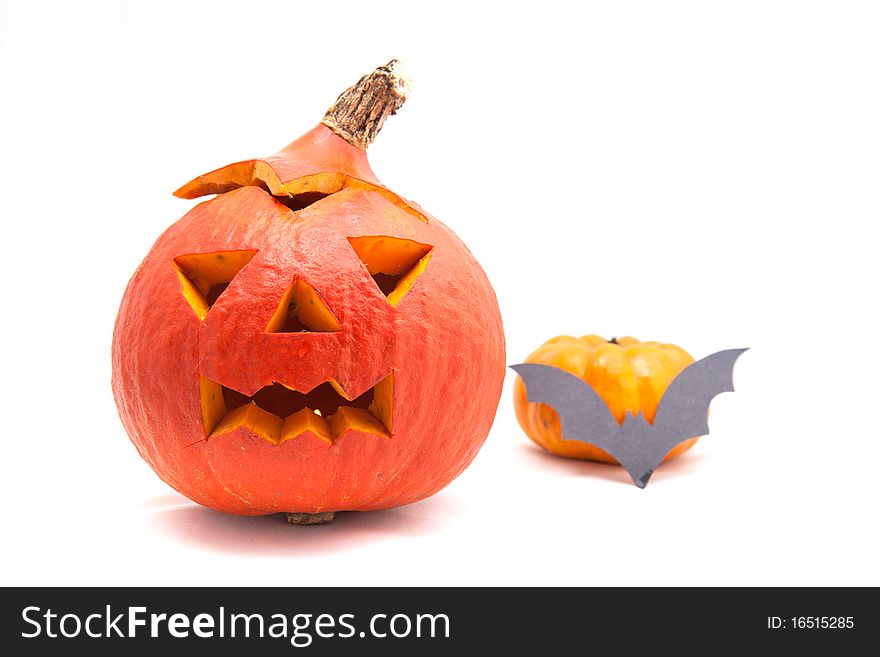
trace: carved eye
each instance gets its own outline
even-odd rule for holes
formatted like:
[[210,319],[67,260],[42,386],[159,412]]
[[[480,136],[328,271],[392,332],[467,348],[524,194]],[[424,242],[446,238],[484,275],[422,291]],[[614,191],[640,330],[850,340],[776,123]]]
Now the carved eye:
[[237,274],[256,254],[256,250],[239,250],[185,255],[174,258],[174,266],[180,280],[183,295],[200,320],[204,320],[209,310]]
[[411,240],[382,235],[374,236],[348,237],[353,249],[388,301],[391,306],[396,306],[410,290],[418,277],[425,271],[433,251],[433,246],[422,244]]

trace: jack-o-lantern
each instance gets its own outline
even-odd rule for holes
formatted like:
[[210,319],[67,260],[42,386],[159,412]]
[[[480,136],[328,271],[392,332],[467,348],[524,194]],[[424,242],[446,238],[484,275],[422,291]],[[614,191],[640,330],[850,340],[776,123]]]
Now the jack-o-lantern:
[[370,168],[364,151],[387,117],[401,107],[407,88],[395,61],[366,76],[340,97],[319,125],[272,157],[233,164],[197,178],[175,192],[184,199],[217,194],[194,208],[160,237],[129,283],[118,314],[113,343],[113,388],[122,422],[139,452],[163,480],[198,503],[221,511],[249,515],[289,512],[291,522],[326,522],[335,511],[381,509],[417,501],[442,489],[471,462],[487,436],[499,400],[504,372],[504,341],[498,305],[485,273],[458,237],[424,210],[381,185]]

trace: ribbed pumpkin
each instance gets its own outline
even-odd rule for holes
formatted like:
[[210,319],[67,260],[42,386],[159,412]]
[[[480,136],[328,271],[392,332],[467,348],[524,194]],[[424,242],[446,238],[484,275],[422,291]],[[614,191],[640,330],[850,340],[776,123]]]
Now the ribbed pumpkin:
[[[589,384],[603,400],[617,420],[622,423],[627,412],[642,413],[648,422],[653,422],[657,407],[666,389],[679,373],[695,361],[685,350],[675,345],[656,342],[641,342],[631,337],[608,340],[593,334],[580,337],[559,336],[549,340],[531,354],[525,362],[555,366],[580,378]],[[517,419],[528,436],[545,449],[560,456],[609,463],[618,462],[605,451],[579,440],[563,440],[558,414],[546,404],[528,403],[525,386],[518,376],[514,386],[514,403]],[[669,452],[664,461],[671,459],[693,446],[699,438],[695,437],[682,443]]]

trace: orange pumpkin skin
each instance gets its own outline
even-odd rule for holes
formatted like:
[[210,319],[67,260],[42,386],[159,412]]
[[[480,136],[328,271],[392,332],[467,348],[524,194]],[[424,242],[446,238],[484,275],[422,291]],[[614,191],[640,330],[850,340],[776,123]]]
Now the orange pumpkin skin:
[[[471,462],[488,434],[499,401],[505,369],[504,336],[496,297],[483,271],[460,239],[438,220],[379,184],[363,153],[321,125],[273,157],[235,164],[198,178],[176,192],[187,199],[216,192],[220,195],[195,207],[160,237],[129,283],[118,314],[113,341],[113,389],[122,422],[140,454],[164,481],[196,502],[216,510],[245,515],[384,509],[417,501],[442,489]],[[277,422],[265,414],[223,431],[209,400],[222,386],[246,397],[275,382],[304,393],[330,381],[352,400],[392,375],[386,393],[388,407],[377,411],[386,421],[386,435],[354,420],[347,424],[336,415],[315,421],[324,426],[281,441]],[[395,307],[379,287],[348,239],[363,236],[387,236],[432,247],[427,264]],[[184,283],[176,264],[183,255],[254,251],[202,319],[183,293]],[[269,332],[280,303],[297,279],[307,282],[338,323],[338,330],[327,332]],[[280,201],[315,192],[330,194],[295,212]]]
[[[577,376],[592,386],[618,421],[622,423],[627,412],[634,414],[641,412],[649,422],[653,422],[658,403],[672,380],[694,360],[686,351],[674,345],[655,342],[642,342],[630,337],[618,338],[612,342],[592,334],[583,337],[561,336],[550,339],[530,355],[525,362],[555,366]],[[532,440],[553,454],[565,457],[617,464],[616,460],[605,451],[579,440],[563,440],[559,416],[549,405],[527,402],[526,388],[518,376],[514,386],[514,404],[517,418],[522,428]],[[664,461],[669,460],[691,448],[698,441],[696,437],[683,442],[669,452]]]

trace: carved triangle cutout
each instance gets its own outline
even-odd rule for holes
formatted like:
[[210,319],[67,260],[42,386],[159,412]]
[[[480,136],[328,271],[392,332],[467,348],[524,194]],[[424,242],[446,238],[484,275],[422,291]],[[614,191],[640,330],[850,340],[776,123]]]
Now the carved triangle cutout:
[[205,316],[233,279],[239,272],[256,254],[256,250],[242,250],[183,255],[174,258],[173,264],[180,280],[182,294],[200,320],[204,320]]
[[396,306],[410,290],[418,277],[424,272],[432,254],[433,246],[419,243],[411,240],[382,235],[353,237],[348,238],[353,249],[391,305]]
[[267,325],[265,331],[273,333],[320,332],[335,332],[341,329],[339,322],[330,310],[321,296],[311,285],[301,280],[296,280],[283,295],[278,307]]

